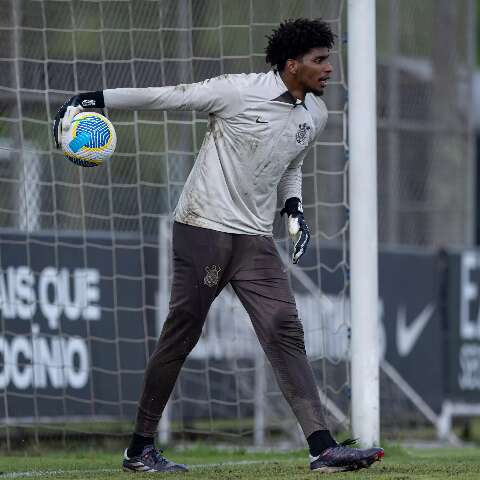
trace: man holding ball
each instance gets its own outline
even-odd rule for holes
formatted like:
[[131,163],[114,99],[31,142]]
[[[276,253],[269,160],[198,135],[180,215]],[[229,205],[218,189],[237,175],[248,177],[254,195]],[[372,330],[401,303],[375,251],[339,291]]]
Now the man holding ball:
[[280,213],[288,215],[288,229],[293,241],[293,263],[297,263],[305,252],[310,236],[302,208],[302,162],[327,122],[327,109],[321,97],[332,72],[329,55],[335,38],[328,24],[321,20],[298,19],[284,22],[267,38],[266,59],[273,67],[268,73],[225,75],[198,83],[165,87],[112,89],[75,95],[62,106],[55,119],[54,135],[58,147],[61,141],[62,130],[68,129],[74,116],[86,107],[140,110],[196,110],[209,113],[209,126],[200,151],[185,185],[174,214],[173,239],[173,260],[174,270],[169,313],[156,348],[148,363],[138,408],[135,428],[129,448],[125,452],[123,466],[125,470],[151,472],[186,471],[186,466],[166,460],[153,444],[160,418],[184,361],[198,341],[210,304],[229,282],[249,314],[259,340],[274,370],[279,386],[300,424],[309,445],[311,470],[330,472],[354,470],[369,466],[384,455],[381,448],[355,449],[348,446],[351,442],[338,443],[332,438],[325,421],[313,373],[305,352],[304,335],[286,273],[274,244],[272,232],[278,194],[284,207]]

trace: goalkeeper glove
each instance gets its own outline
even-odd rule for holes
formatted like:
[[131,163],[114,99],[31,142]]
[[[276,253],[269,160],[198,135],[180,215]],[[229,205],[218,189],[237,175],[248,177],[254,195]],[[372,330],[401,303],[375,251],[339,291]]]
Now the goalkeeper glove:
[[72,97],[64,103],[56,113],[53,126],[53,132],[56,149],[61,147],[62,134],[69,129],[74,117],[86,108],[104,108],[105,106],[103,92],[101,91],[96,91],[94,92],[88,92],[79,94]]
[[288,230],[293,242],[294,248],[292,258],[293,263],[296,264],[305,252],[310,238],[310,231],[304,219],[302,203],[300,199],[295,197],[285,200],[285,206],[280,213],[283,217],[284,212],[288,214]]

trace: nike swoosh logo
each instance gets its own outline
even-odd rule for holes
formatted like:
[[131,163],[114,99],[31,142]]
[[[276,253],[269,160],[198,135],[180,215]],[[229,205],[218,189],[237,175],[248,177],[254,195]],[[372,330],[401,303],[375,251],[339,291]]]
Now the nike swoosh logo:
[[409,355],[422,332],[431,318],[436,306],[432,304],[428,304],[412,322],[407,326],[407,322],[406,306],[402,305],[397,311],[396,334],[397,352],[398,350],[399,355],[404,357]]
[[266,124],[270,122],[267,121],[261,121],[259,116],[258,118],[257,116],[256,123]]

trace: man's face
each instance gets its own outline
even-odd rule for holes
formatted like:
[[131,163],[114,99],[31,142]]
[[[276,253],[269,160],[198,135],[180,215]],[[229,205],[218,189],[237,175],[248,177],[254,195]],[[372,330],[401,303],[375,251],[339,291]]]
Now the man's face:
[[318,96],[322,95],[333,70],[332,66],[329,60],[329,54],[330,52],[328,48],[313,48],[301,58],[297,60],[297,66],[296,79],[304,89],[306,94],[310,92]]

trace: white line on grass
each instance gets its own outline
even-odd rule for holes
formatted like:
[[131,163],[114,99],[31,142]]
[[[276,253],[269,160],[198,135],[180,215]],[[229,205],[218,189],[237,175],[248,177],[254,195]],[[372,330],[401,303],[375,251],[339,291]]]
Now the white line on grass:
[[[50,470],[38,471],[12,472],[0,472],[0,480],[34,477],[44,477],[77,474],[114,473],[118,473],[122,471],[121,469],[91,469],[89,470]],[[291,462],[293,459],[279,459],[277,460],[253,460],[233,461],[217,463],[197,464],[189,465],[189,468],[194,469],[219,467],[258,464],[277,462]]]

